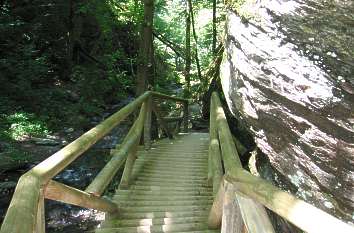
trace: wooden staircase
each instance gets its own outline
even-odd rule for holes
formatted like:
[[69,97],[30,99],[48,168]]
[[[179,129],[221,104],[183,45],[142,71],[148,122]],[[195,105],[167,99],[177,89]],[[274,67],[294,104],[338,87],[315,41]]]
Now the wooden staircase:
[[172,140],[165,139],[153,145],[152,149],[148,151],[142,150],[138,151],[138,157],[134,164],[131,184],[128,189],[119,188],[116,192],[113,201],[119,205],[121,210],[119,214],[108,216],[108,219],[95,231],[98,233],[124,233],[177,232],[221,232],[208,230],[207,221],[208,216],[213,200],[212,187],[207,185],[209,134],[205,133],[190,133],[188,134],[180,134],[176,139]]

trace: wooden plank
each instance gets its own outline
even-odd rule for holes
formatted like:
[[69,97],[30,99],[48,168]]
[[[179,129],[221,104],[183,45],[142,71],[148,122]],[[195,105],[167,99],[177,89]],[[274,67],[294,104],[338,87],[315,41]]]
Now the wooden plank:
[[45,190],[45,197],[49,199],[62,202],[87,208],[94,209],[106,212],[114,213],[118,211],[118,206],[114,203],[104,198],[95,196],[95,195],[82,191],[55,181],[51,180],[48,184]]
[[244,229],[245,229],[241,213],[240,208],[235,198],[235,190],[233,186],[226,182],[224,184],[225,193],[222,211],[222,218],[221,233],[245,233]]
[[36,233],[45,233],[45,213],[44,196],[44,191],[42,188],[40,191],[40,195],[38,205],[37,217],[36,226]]
[[128,189],[129,186],[131,182],[131,175],[134,164],[135,161],[137,157],[137,152],[138,146],[140,139],[136,140],[135,144],[129,153],[128,157],[127,157],[124,170],[122,176],[120,184],[120,188],[123,189]]
[[223,206],[225,194],[225,189],[224,182],[222,181],[219,188],[216,196],[214,199],[214,201],[211,209],[209,213],[208,220],[208,225],[209,229],[219,229],[221,225],[222,221],[223,211]]
[[232,174],[232,176],[225,176],[227,181],[235,184],[237,191],[258,202],[284,218],[305,232],[314,233],[331,233],[335,232],[348,233],[354,233],[354,227],[307,203],[286,192],[282,191],[274,186],[270,183],[243,170],[239,170],[236,174]]
[[152,97],[150,96],[146,101],[146,114],[144,126],[144,146],[146,150],[149,150],[151,147],[151,136],[152,118],[152,106],[151,108],[152,102]]
[[238,169],[242,169],[242,167],[237,150],[234,144],[233,138],[227,122],[226,116],[225,115],[219,98],[216,92],[213,92],[212,97],[216,111],[216,119],[218,131],[220,145],[222,153],[222,158],[224,162],[225,169],[225,173],[227,174],[233,171],[237,171]]
[[[31,233],[35,232],[35,227],[37,219],[38,205],[40,194],[41,180],[31,171],[22,176],[19,180],[17,185],[15,191],[4,219],[0,232],[3,233]],[[21,224],[19,224],[19,219],[21,220]]]
[[[209,152],[210,154],[209,167],[212,167],[212,173],[213,191],[214,197],[218,191],[222,177],[224,172],[223,171],[221,155],[219,142],[216,118],[217,114],[216,113],[216,109],[215,104],[213,100],[211,100],[210,113],[210,125],[209,129],[210,133]],[[209,173],[208,175],[208,180],[209,178]]]
[[189,118],[189,111],[188,102],[184,102],[183,105],[183,132],[186,132],[184,133],[188,132]]
[[130,151],[135,145],[137,140],[139,140],[141,136],[144,124],[145,117],[146,113],[146,106],[147,105],[143,104],[140,110],[139,116],[129,131],[122,144],[120,145],[119,150],[115,150],[112,158],[99,173],[91,183],[86,189],[85,191],[93,194],[99,196],[102,194],[113,178],[120,167],[125,161]]
[[235,195],[239,207],[241,211],[243,221],[246,228],[249,233],[275,233],[273,226],[265,209],[264,206],[245,196],[241,194],[237,194],[239,195]]

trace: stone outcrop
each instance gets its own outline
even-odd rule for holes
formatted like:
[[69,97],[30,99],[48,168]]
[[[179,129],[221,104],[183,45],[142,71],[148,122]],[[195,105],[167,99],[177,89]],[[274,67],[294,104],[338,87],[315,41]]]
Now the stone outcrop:
[[299,197],[347,221],[354,221],[354,58],[354,1],[298,0],[294,1],[282,0],[245,1],[243,6],[230,9],[227,14],[224,57],[221,67],[221,82],[229,109],[240,123],[249,128],[259,149],[268,157],[272,167],[276,172],[274,181],[279,183],[285,179],[295,187],[293,191]]

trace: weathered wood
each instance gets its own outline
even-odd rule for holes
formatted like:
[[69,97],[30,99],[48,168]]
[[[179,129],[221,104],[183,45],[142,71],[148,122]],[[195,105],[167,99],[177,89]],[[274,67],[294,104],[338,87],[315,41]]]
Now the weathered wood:
[[85,191],[93,194],[99,196],[102,194],[113,178],[120,167],[126,159],[130,151],[135,145],[137,140],[139,140],[141,136],[144,124],[146,112],[146,105],[147,104],[143,103],[140,111],[138,119],[136,120],[123,141],[118,150],[116,150],[111,159],[99,173],[92,182],[86,189]]
[[228,125],[227,120],[225,115],[219,98],[216,92],[215,91],[212,95],[212,100],[214,104],[216,111],[216,119],[217,125],[220,144],[221,149],[222,153],[222,158],[224,162],[225,169],[225,173],[227,174],[233,171],[237,171],[238,169],[242,169],[241,161],[240,161],[237,150],[234,144],[232,135]]
[[129,153],[127,158],[126,161],[124,170],[122,176],[120,184],[120,188],[122,189],[126,189],[129,187],[131,179],[131,175],[134,163],[137,157],[137,155],[138,145],[140,140],[138,139],[135,143],[135,144]]
[[82,191],[55,181],[51,180],[48,184],[45,190],[45,197],[49,199],[79,206],[98,210],[106,212],[114,213],[118,211],[118,206],[114,203],[104,198],[95,196],[95,195]]
[[240,209],[241,211],[243,221],[244,219],[244,224],[246,228],[249,233],[275,233],[273,226],[265,209],[264,206],[241,194],[237,194],[236,197],[237,202]]
[[162,117],[162,118],[166,123],[182,121],[183,119],[183,117]]
[[151,147],[151,136],[152,118],[152,106],[151,108],[152,102],[152,97],[149,97],[146,101],[146,114],[144,126],[144,146],[146,150],[149,150]]
[[223,206],[225,194],[225,189],[224,182],[222,181],[219,188],[216,196],[214,199],[212,207],[209,213],[208,220],[208,225],[209,229],[216,229],[220,228],[222,221],[223,210]]
[[38,205],[37,215],[36,228],[36,233],[45,233],[45,213],[44,196],[44,191],[42,188],[40,191],[40,195]]
[[[0,231],[2,233],[31,233],[35,232],[35,228],[37,217],[38,207],[38,203],[40,196],[40,192],[41,182],[37,175],[30,171],[25,174],[20,178],[16,187],[15,192],[13,196],[6,214]],[[21,220],[21,224],[19,224],[19,219]]]
[[[209,132],[210,136],[209,149],[210,158],[209,156],[209,168],[211,167],[212,171],[208,171],[212,174],[213,191],[214,197],[218,191],[223,174],[222,162],[218,137],[218,134],[216,118],[216,110],[214,101],[212,100],[210,104],[210,121]],[[210,183],[209,178],[210,180],[209,173],[208,175],[208,180]]]
[[153,92],[151,92],[154,97],[157,97],[161,99],[173,100],[177,102],[187,102],[187,104],[189,100],[187,99],[176,97],[171,96],[167,95],[157,92],[151,91]]
[[189,113],[188,102],[184,102],[183,105],[183,132],[186,132],[184,133],[188,132],[189,118]]
[[101,123],[84,134],[74,141],[39,164],[35,167],[33,169],[36,174],[40,175],[43,182],[47,182],[48,181],[62,170],[101,138],[104,136],[124,119],[146,100],[151,94],[151,92],[147,92],[141,96]]
[[237,191],[245,195],[262,204],[306,232],[313,233],[334,233],[332,232],[350,233],[354,232],[354,227],[347,224],[319,209],[301,200],[286,192],[282,191],[274,186],[270,183],[243,170],[239,170],[236,174],[232,174],[232,176],[227,176],[226,180],[235,184]]
[[160,114],[160,113],[155,103],[153,101],[152,105],[152,109],[154,113],[156,116],[158,122],[161,126],[162,128],[165,132],[167,136],[171,139],[173,139],[173,135],[171,134],[167,125],[164,121]]
[[235,191],[234,186],[226,182],[224,183],[225,193],[222,211],[222,218],[221,233],[244,233],[244,229],[245,229],[240,209],[235,197]]
[[[37,218],[38,204],[40,193],[41,182],[39,178],[31,171],[23,175],[19,180],[17,185],[9,207],[6,213],[5,218],[1,227],[1,233],[31,233],[35,232],[35,227]],[[21,219],[21,224],[17,224],[19,219]]]

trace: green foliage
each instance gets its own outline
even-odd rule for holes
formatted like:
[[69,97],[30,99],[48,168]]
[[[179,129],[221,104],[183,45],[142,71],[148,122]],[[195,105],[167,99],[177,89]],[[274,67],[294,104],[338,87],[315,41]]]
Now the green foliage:
[[25,112],[17,112],[10,115],[1,115],[1,118],[0,118],[3,130],[2,129],[3,134],[2,137],[6,137],[15,140],[19,140],[23,139],[27,137],[36,136],[43,136],[49,133],[49,131],[46,125],[42,120],[37,118],[34,114],[30,114]]

